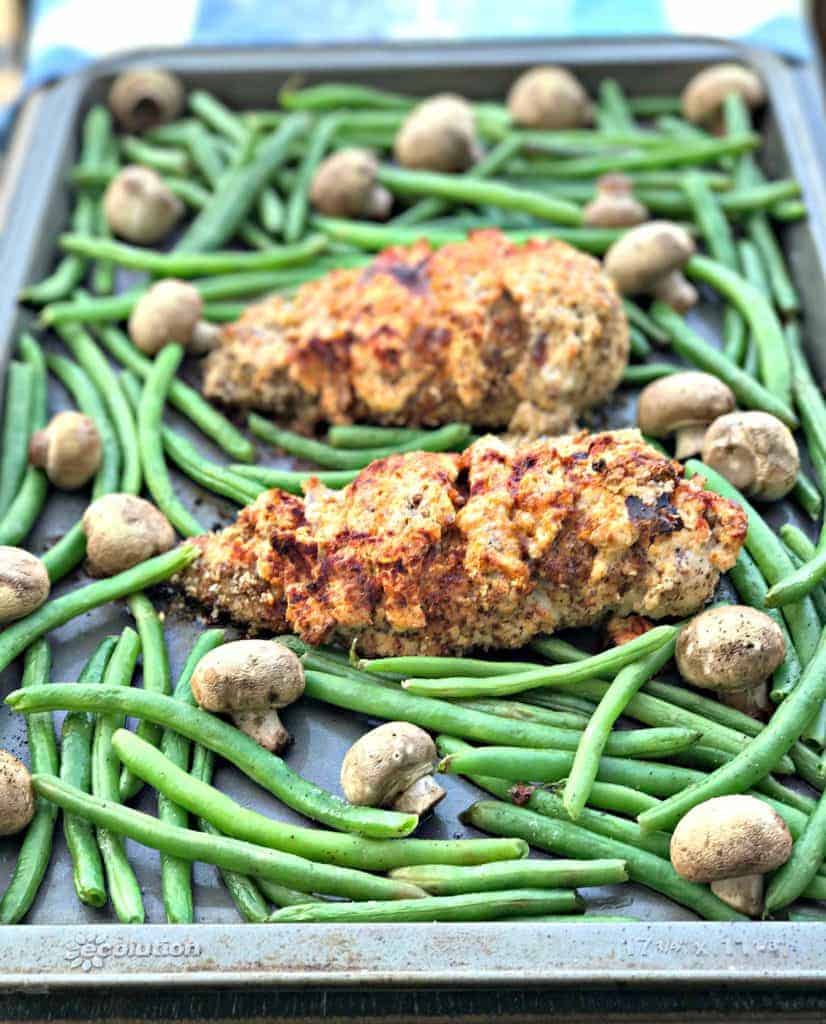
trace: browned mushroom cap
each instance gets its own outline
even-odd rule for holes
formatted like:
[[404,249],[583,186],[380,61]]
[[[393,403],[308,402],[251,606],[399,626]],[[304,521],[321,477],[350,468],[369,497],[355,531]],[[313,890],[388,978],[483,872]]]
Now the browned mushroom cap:
[[30,773],[24,764],[6,750],[0,750],[0,836],[7,836],[19,832],[29,824],[34,814],[35,800]]
[[780,866],[789,858],[792,848],[792,838],[784,821],[771,807],[754,797],[746,795],[732,795],[710,799],[696,806],[681,819],[673,833],[670,846],[671,861],[675,871],[682,877],[693,882],[708,882],[766,873]]
[[330,216],[384,220],[389,216],[393,201],[391,193],[376,181],[378,163],[374,155],[368,150],[355,148],[346,148],[330,155],[319,166],[313,178],[310,196],[313,206],[321,212]]
[[157,173],[148,167],[129,165],[121,170],[110,182],[104,194],[103,205],[107,223],[113,233],[131,242],[147,244],[158,242],[165,237],[183,213],[183,205]]
[[171,121],[178,117],[184,106],[184,92],[182,84],[176,76],[162,69],[147,67],[137,67],[118,75],[112,85],[108,99],[110,109],[121,126],[131,132],[140,132]]
[[586,225],[601,227],[623,227],[636,225],[648,220],[649,210],[633,196],[631,179],[619,172],[600,177],[597,182],[597,196],[583,208],[583,220]]
[[0,626],[30,614],[46,601],[50,591],[50,582],[48,573],[42,561],[32,554],[20,548],[0,545]]
[[186,347],[190,347],[203,310],[203,302],[197,289],[188,282],[175,279],[163,279],[155,283],[140,297],[129,318],[128,327],[130,338],[142,352],[153,356],[169,342],[177,342]]
[[45,428],[32,435],[29,446],[29,459],[32,465],[43,468],[52,484],[60,489],[73,490],[81,487],[92,478],[100,466],[102,455],[102,444],[98,429],[92,418],[73,410],[57,413]]
[[764,682],[784,660],[786,647],[782,630],[770,616],[756,608],[743,605],[729,605],[711,608],[694,617],[681,631],[676,646],[676,663],[683,679],[695,686],[720,692],[750,690]]
[[659,220],[646,223],[633,228],[611,245],[604,257],[604,268],[623,295],[648,294],[660,299],[682,313],[697,301],[697,292],[679,271],[696,250],[693,240],[686,230],[673,222]]
[[360,738],[346,753],[341,770],[341,785],[347,799],[354,804],[381,807],[388,807],[412,813],[423,814],[443,798],[446,792],[431,778],[436,757],[435,744],[429,735],[419,727],[407,722],[389,722],[372,730]]
[[676,434],[676,458],[684,459],[700,451],[708,424],[734,408],[735,398],[730,389],[715,376],[697,371],[687,371],[663,377],[647,385],[640,394],[637,409],[637,424],[643,433],[656,438],[665,438]]
[[398,163],[406,167],[445,172],[461,172],[471,166],[479,157],[480,149],[476,136],[474,111],[469,103],[458,95],[442,94],[426,100],[413,109],[402,124],[394,142],[394,154]]
[[592,116],[591,103],[585,90],[576,78],[567,69],[557,66],[541,66],[530,69],[519,76],[511,86],[507,99],[508,110],[514,122],[525,127],[553,130],[578,127],[590,123]]
[[174,529],[164,515],[153,505],[144,499],[130,494],[113,493],[98,498],[87,507],[82,520],[83,529],[86,536],[87,564],[90,572],[96,576],[110,576],[124,571],[150,558],[169,550],[175,543],[176,537]]
[[793,487],[800,468],[798,448],[791,431],[776,416],[760,411],[737,411],[719,417],[711,423],[705,435],[702,452],[703,461],[722,475],[747,496],[768,500],[777,500],[785,496]]
[[691,79],[682,93],[682,107],[685,118],[697,124],[709,124],[716,126],[719,122],[722,105],[727,94],[734,93],[739,94],[750,108],[759,107],[765,100],[765,91],[759,77],[750,69],[738,63],[722,63],[704,69]]

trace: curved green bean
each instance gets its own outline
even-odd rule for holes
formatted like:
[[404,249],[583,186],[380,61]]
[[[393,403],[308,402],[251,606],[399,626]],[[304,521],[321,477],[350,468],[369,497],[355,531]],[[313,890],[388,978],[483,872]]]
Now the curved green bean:
[[452,896],[470,893],[493,892],[509,889],[524,888],[540,889],[549,888],[571,888],[622,883],[628,879],[624,861],[613,858],[587,861],[569,860],[535,860],[505,861],[473,867],[457,867],[441,865],[424,865],[394,869],[389,876],[414,884],[433,896]]
[[826,854],[826,796],[821,795],[817,805],[807,822],[804,831],[795,841],[790,858],[773,874],[766,891],[764,911],[768,914],[787,906],[802,895],[815,878]]
[[154,144],[133,136],[122,136],[119,141],[123,156],[130,162],[152,168],[160,173],[168,173],[182,175],[187,174],[190,169],[190,159],[185,151],[168,146],[162,146]]
[[414,97],[353,83],[328,82],[299,89],[285,87],[280,90],[278,97],[280,104],[289,110],[305,110],[314,111],[347,108],[387,109],[404,111],[412,108],[417,101]]
[[360,470],[302,471],[285,470],[257,465],[252,466],[239,464],[229,466],[230,470],[237,475],[262,484],[269,488],[275,488],[299,495],[303,493],[303,484],[311,479],[317,479],[327,487],[337,489],[347,485],[358,476]]
[[682,367],[674,364],[662,362],[654,362],[636,366],[628,365],[623,372],[622,379],[623,383],[635,386],[643,386],[653,381],[680,371]]

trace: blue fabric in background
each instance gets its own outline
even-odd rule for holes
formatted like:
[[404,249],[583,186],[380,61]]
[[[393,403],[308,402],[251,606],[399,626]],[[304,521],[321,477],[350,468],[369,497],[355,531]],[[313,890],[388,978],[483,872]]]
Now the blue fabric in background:
[[[740,0],[712,5],[706,0],[484,0],[137,0],[35,0],[32,9],[25,86],[28,90],[77,69],[94,60],[132,50],[159,47],[294,44],[415,39],[460,39],[650,35],[654,34],[711,35],[742,39],[797,59],[806,59],[810,49],[798,0]],[[0,135],[10,114],[0,110]]]

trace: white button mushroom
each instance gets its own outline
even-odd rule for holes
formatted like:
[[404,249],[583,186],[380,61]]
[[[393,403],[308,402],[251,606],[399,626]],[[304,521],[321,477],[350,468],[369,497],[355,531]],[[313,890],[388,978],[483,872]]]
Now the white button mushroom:
[[701,451],[707,428],[712,421],[734,409],[735,398],[731,390],[715,376],[697,371],[686,371],[665,376],[647,385],[639,395],[637,410],[637,426],[645,434],[661,440],[675,434],[675,457],[682,460]]
[[771,617],[758,609],[743,605],[729,605],[711,608],[694,617],[681,631],[677,642],[675,656],[678,669],[683,679],[694,686],[715,691],[727,702],[751,714],[767,707],[766,680],[785,659],[786,647],[783,632]]
[[30,773],[23,763],[6,750],[0,750],[0,836],[8,836],[19,832],[27,826],[33,818],[35,807],[35,798]]
[[60,489],[73,490],[80,488],[92,478],[100,466],[102,457],[102,442],[97,426],[91,418],[77,411],[71,410],[56,414],[45,428],[34,433],[29,442],[29,461],[33,465],[44,469],[51,483]]
[[291,737],[280,721],[277,711],[299,700],[305,687],[303,667],[296,654],[283,645],[267,640],[238,640],[214,649],[200,660],[191,677],[192,693],[200,707],[211,712],[230,713],[236,725],[262,746],[277,752],[289,745]]
[[174,529],[164,515],[153,504],[132,494],[111,493],[98,498],[88,506],[83,515],[82,524],[87,543],[87,562],[89,570],[95,576],[111,576],[126,570],[173,547],[176,537]]
[[153,356],[169,342],[178,342],[190,351],[200,353],[216,346],[220,336],[220,329],[215,325],[202,321],[203,303],[198,290],[189,282],[170,278],[157,281],[137,301],[128,321],[128,332],[134,344],[144,353]]
[[[792,838],[784,821],[772,808],[757,798],[747,795],[732,795],[710,799],[694,807],[677,824],[670,843],[671,862],[677,874],[691,882],[712,883],[712,888],[720,898],[738,907],[749,905],[754,916],[760,912],[763,892],[756,893],[755,875],[760,877],[784,864],[792,852]],[[738,881],[739,885],[717,886],[720,881]]]
[[682,274],[681,269],[695,251],[694,241],[685,229],[670,221],[651,221],[631,229],[610,246],[604,257],[604,271],[613,279],[622,295],[648,294],[655,297],[683,313],[697,302],[697,292]]
[[115,235],[138,244],[152,244],[162,240],[183,214],[183,205],[158,174],[150,168],[136,165],[125,166],[111,181],[104,192],[103,206],[107,224]]
[[47,570],[41,560],[23,549],[5,545],[0,547],[0,626],[30,614],[47,600],[50,590],[50,582]]
[[436,805],[445,795],[445,791],[435,781],[432,776],[436,755],[435,745],[431,737],[419,727],[407,722],[390,722],[377,727],[363,736],[348,750],[342,763],[340,779],[345,796],[353,804],[380,807],[391,807],[397,810],[421,815]]
[[765,412],[753,410],[733,412],[719,417],[711,423],[705,435],[702,451],[703,461],[722,475],[747,496],[770,501],[784,497],[793,487],[800,468],[798,448],[791,431],[776,417]]
[[332,154],[322,161],[315,173],[311,187],[310,196],[313,207],[328,216],[384,220],[389,216],[393,202],[392,194],[375,180],[379,162],[369,150],[354,148],[346,148]]
[[442,94],[426,100],[413,109],[401,126],[394,142],[394,154],[398,163],[404,167],[425,169],[442,172],[460,172],[468,169],[479,157],[480,149],[476,136],[475,119],[472,106],[460,96],[451,94]]
[[598,227],[628,227],[637,225],[647,220],[650,212],[633,194],[632,180],[621,172],[604,175],[597,180],[597,195],[583,208],[583,220],[586,225]]
[[530,69],[519,76],[512,85],[507,96],[507,106],[513,122],[523,127],[549,130],[576,128],[590,123],[592,116],[592,107],[587,93],[575,76],[566,69],[558,66],[541,66]]
[[682,108],[684,116],[691,122],[716,128],[722,125],[722,106],[726,96],[732,93],[739,94],[749,108],[756,108],[765,101],[765,91],[759,77],[750,69],[738,63],[722,63],[703,69],[689,81],[682,94]]
[[118,75],[113,83],[108,96],[109,107],[120,125],[129,132],[141,132],[173,120],[180,115],[184,104],[184,91],[181,81],[174,75],[162,69],[149,67],[136,67]]

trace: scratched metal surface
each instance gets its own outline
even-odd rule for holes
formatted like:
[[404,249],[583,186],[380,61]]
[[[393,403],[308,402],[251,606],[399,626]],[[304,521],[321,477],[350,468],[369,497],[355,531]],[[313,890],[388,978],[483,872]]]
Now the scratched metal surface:
[[[129,842],[128,851],[143,889],[149,925],[137,928],[112,924],[109,911],[82,907],[74,897],[69,859],[58,833],[54,856],[26,928],[0,928],[0,987],[115,985],[307,984],[350,985],[362,982],[391,985],[571,984],[632,978],[653,983],[716,980],[799,983],[822,978],[826,930],[807,925],[713,925],[697,923],[690,912],[639,886],[608,887],[585,891],[591,910],[635,915],[644,922],[633,926],[506,924],[450,926],[242,926],[213,868],[195,866],[196,925],[171,929],[162,923],[157,853]],[[823,326],[824,258],[822,185],[800,107],[787,70],[773,58],[706,41],[666,41],[563,44],[559,43],[387,48],[375,53],[350,49],[275,52],[169,53],[151,59],[180,71],[189,86],[209,88],[237,107],[268,105],[287,75],[301,70],[309,81],[346,78],[422,94],[450,88],[475,97],[501,96],[518,71],[539,62],[568,62],[593,89],[603,75],[615,75],[630,93],[673,92],[710,60],[743,55],[760,67],[772,97],[764,123],[766,168],[775,175],[792,173],[802,181],[813,217],[785,230],[784,241],[805,302],[808,338],[819,338]],[[21,284],[47,273],[70,202],[64,174],[77,155],[77,128],[84,109],[103,97],[112,73],[124,63],[112,62],[63,83],[44,98],[32,125],[0,249],[0,365],[6,361],[18,329],[34,322],[13,300]],[[294,769],[335,792],[342,754],[369,724],[364,718],[307,701],[283,713],[295,741],[287,759]],[[121,630],[130,619],[120,603],[93,612],[51,634],[56,679],[73,679],[102,636]],[[450,778],[447,797],[419,834],[435,838],[467,835],[457,814],[480,794],[465,781]],[[215,782],[242,803],[284,820],[300,819],[229,767],[219,766]],[[84,499],[67,495],[50,503],[28,546],[40,552],[83,512]],[[167,629],[173,673],[178,670],[204,622],[175,602],[169,609]],[[177,477],[180,492],[210,529],[231,519],[233,508]],[[633,423],[633,394],[622,392],[591,421],[595,428]],[[1,708],[0,745],[26,757],[23,722]],[[0,840],[0,887],[13,869],[17,842]],[[716,335],[717,311],[705,302],[694,322],[709,337]],[[17,686],[18,673],[11,669],[0,678],[2,694]],[[174,414],[171,422],[200,444],[202,439]],[[52,407],[66,405],[66,395],[52,383]],[[58,594],[82,581],[80,572],[56,588]],[[152,797],[144,793],[136,806],[154,812]],[[820,375],[826,369],[821,350],[813,350]]]

